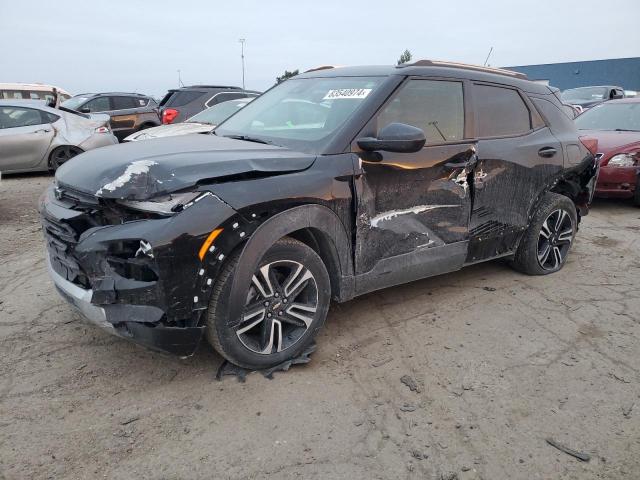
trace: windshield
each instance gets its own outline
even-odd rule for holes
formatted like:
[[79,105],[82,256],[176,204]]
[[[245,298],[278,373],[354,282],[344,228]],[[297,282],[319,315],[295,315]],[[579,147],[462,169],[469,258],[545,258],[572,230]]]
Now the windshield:
[[243,99],[241,100],[233,100],[221,103],[204,110],[186,120],[186,122],[211,124],[212,125],[217,125],[221,123],[234,113],[245,106],[252,99]]
[[385,77],[332,77],[326,78],[289,79],[256,99],[221,125],[215,132],[218,136],[243,136],[311,153],[319,153],[331,139],[331,135],[349,119],[365,100],[383,81]]
[[74,110],[78,110],[79,106],[86,102],[89,98],[90,97],[79,96],[75,96],[61,103],[61,105],[69,109]]
[[607,99],[608,88],[604,87],[587,87],[583,88],[579,88],[566,90],[562,92],[561,97],[564,102],[575,102],[580,101],[585,102],[602,100]]
[[588,110],[576,118],[575,122],[578,128],[582,130],[611,130],[640,131],[640,103],[627,103],[607,102]]

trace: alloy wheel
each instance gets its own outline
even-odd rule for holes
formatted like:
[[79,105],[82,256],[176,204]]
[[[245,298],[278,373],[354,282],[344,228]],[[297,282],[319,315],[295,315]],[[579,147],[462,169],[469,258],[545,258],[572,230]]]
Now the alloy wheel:
[[564,262],[571,245],[574,233],[574,226],[570,215],[564,209],[556,209],[548,216],[543,223],[538,237],[537,254],[539,265],[545,270],[554,271],[560,268]]
[[300,263],[290,260],[279,260],[260,267],[253,276],[240,323],[236,329],[236,334],[243,345],[253,352],[266,355],[283,351],[291,347],[301,339],[314,321],[318,307],[318,289],[316,280],[310,270]]

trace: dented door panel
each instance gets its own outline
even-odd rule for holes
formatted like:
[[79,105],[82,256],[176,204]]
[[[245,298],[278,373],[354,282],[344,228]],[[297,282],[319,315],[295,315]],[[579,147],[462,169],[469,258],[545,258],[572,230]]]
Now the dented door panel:
[[[482,139],[478,141],[478,161],[473,177],[474,190],[473,207],[470,223],[470,242],[468,262],[470,263],[506,254],[514,250],[523,231],[528,227],[533,206],[539,197],[555,180],[563,171],[563,156],[561,144],[546,127],[524,136],[492,139]],[[557,152],[554,156],[547,158],[540,156],[538,152],[545,148],[554,148]]]
[[357,159],[356,193],[357,199],[356,237],[355,267],[359,275],[371,270],[380,262],[386,259],[420,250],[444,246],[466,241],[468,237],[468,223],[471,205],[469,180],[472,166],[465,168],[464,164],[474,159],[475,149],[473,142],[453,145],[431,146],[412,154],[398,154],[386,152],[375,152],[381,157],[381,161],[370,161],[368,155],[360,153]]

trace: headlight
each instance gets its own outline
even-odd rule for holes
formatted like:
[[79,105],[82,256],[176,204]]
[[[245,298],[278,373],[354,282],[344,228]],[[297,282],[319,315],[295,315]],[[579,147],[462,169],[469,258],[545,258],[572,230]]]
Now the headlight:
[[208,192],[188,192],[186,193],[177,193],[155,198],[151,200],[143,201],[119,200],[118,203],[125,207],[140,211],[170,215],[181,211],[191,205],[205,196],[211,194]]
[[640,152],[634,153],[625,153],[616,155],[611,158],[606,166],[619,167],[632,167],[637,165],[637,158]]

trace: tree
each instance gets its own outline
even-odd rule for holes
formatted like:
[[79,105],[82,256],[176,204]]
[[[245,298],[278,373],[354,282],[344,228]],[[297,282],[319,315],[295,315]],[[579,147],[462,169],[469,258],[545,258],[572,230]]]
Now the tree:
[[276,80],[277,84],[278,84],[286,80],[299,74],[299,69],[295,69],[297,70],[291,71],[285,70],[285,71],[282,75],[277,77]]
[[397,62],[398,65],[405,63],[408,63],[412,58],[412,54],[407,48],[401,55]]

